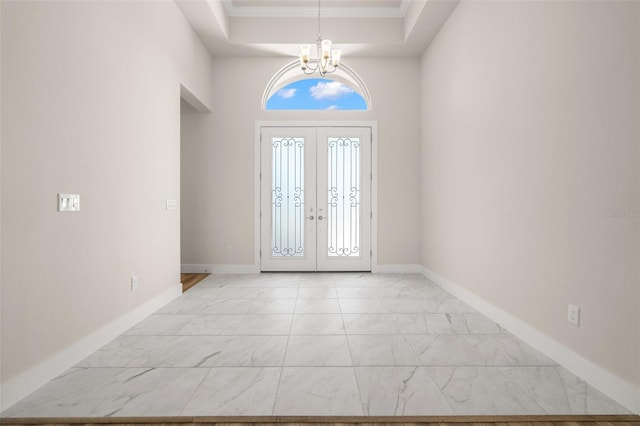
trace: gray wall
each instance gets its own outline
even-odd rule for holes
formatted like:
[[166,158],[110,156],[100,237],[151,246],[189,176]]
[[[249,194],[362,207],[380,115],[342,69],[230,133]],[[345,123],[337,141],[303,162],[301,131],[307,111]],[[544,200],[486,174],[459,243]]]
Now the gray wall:
[[[640,77],[639,50],[640,4],[636,2],[480,2],[461,2],[424,56],[422,63],[422,235],[423,265],[509,313],[628,382],[640,383],[639,209]],[[579,328],[567,323],[567,303],[582,307],[582,322]],[[610,217],[610,212],[624,211],[624,217]]]

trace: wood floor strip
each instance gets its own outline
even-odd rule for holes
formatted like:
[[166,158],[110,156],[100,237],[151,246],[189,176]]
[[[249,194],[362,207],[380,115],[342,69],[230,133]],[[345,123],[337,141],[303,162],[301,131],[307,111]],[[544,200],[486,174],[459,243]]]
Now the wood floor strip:
[[634,415],[548,415],[544,416],[433,416],[364,417],[307,416],[221,417],[126,417],[114,418],[110,417],[88,418],[0,418],[0,424],[20,426],[27,425],[118,425],[123,426],[150,425],[173,426],[248,426],[252,425],[261,426],[301,426],[316,425],[339,426],[378,426],[382,425],[405,426],[484,426],[498,425],[503,426],[540,426],[544,425],[571,426],[587,425],[592,426],[640,426],[640,416]]
[[181,276],[182,290],[183,294],[185,292],[210,275],[209,273],[182,273]]

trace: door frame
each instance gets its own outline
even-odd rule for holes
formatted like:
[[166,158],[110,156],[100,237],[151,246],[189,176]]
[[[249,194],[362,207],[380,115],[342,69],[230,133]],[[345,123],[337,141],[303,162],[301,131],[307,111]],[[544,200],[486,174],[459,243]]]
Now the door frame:
[[255,121],[254,160],[254,263],[259,271],[261,262],[260,257],[260,251],[261,225],[260,221],[261,201],[261,184],[260,180],[261,160],[261,128],[266,127],[367,127],[371,129],[371,171],[372,175],[371,188],[371,209],[372,213],[371,224],[371,273],[378,272],[377,220],[378,206],[377,200],[378,152],[378,136],[377,121]]

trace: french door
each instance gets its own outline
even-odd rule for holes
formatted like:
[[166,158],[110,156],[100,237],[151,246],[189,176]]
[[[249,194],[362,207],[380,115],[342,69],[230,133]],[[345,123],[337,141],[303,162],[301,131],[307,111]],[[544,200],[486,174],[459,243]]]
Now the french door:
[[261,127],[261,271],[371,271],[371,128],[365,127]]

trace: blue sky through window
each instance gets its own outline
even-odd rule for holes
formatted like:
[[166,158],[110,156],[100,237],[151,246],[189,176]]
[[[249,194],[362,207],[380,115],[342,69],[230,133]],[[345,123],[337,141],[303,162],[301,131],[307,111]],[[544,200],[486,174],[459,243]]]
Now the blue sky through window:
[[272,95],[267,102],[266,107],[267,110],[367,110],[366,103],[362,96],[349,87],[339,82],[327,79],[316,79],[303,79],[290,84],[281,89]]

